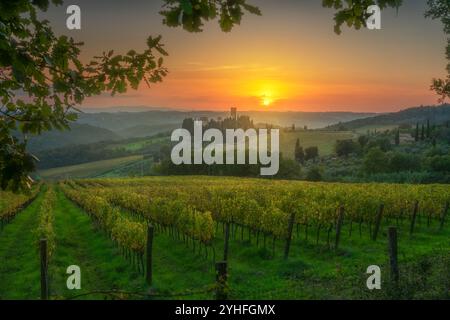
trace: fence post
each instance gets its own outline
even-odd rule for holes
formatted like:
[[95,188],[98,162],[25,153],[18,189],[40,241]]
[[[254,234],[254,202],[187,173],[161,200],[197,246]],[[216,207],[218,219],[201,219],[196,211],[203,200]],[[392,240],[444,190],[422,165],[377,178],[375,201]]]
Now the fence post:
[[419,201],[416,201],[415,204],[412,219],[410,229],[410,235],[412,235],[413,234],[416,220],[416,218],[419,208]]
[[335,248],[336,252],[338,249],[340,238],[341,230],[343,222],[344,216],[344,210],[345,212],[344,206],[340,206],[339,210],[339,214],[337,222],[336,231]]
[[284,255],[284,259],[288,259],[289,252],[292,239],[293,226],[295,221],[295,213],[292,213],[290,216],[288,228],[288,232],[286,242]]
[[373,241],[376,241],[377,239],[378,234],[382,218],[382,217],[384,210],[384,204],[381,204],[379,209],[378,214],[376,218],[376,223],[374,233],[372,239],[373,237]]
[[221,262],[217,262],[216,265],[216,300],[227,300],[228,294],[228,287],[227,282],[228,278],[227,269],[227,264],[226,260]]
[[48,288],[48,260],[47,243],[47,239],[40,239],[40,259],[41,267],[40,265],[41,279],[41,300],[48,300],[49,291]]
[[153,277],[152,272],[152,251],[153,243],[154,229],[153,225],[149,224],[148,226],[147,233],[147,242],[146,251],[147,255],[146,260],[146,281],[149,286],[151,286]]
[[228,261],[229,244],[230,232],[230,224],[228,221],[225,226],[225,231],[224,254],[224,261]]
[[393,227],[389,227],[388,232],[388,239],[390,267],[390,272],[391,280],[392,280],[396,283],[398,283],[399,278],[398,259],[398,254],[397,233],[397,228]]
[[449,202],[447,202],[445,206],[441,215],[440,228],[441,231],[444,227],[445,219],[446,219],[446,215],[449,209]]

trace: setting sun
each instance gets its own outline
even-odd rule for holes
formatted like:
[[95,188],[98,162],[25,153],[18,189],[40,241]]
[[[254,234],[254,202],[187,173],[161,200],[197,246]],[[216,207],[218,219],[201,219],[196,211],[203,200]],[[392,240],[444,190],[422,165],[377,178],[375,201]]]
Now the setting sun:
[[272,104],[273,100],[270,96],[266,95],[262,97],[262,105],[266,107],[270,106]]

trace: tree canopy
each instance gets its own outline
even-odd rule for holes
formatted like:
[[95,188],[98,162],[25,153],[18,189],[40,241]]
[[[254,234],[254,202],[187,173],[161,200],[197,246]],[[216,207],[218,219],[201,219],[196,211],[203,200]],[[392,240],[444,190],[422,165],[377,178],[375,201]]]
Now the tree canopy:
[[218,18],[221,29],[225,32],[231,31],[234,26],[240,24],[245,12],[261,15],[260,8],[248,4],[246,0],[165,0],[165,4],[161,13],[164,18],[163,23],[170,27],[178,27],[182,26],[186,31],[193,32],[203,32],[204,22]]
[[[65,36],[56,36],[47,21],[37,19],[38,11],[46,11],[50,4],[61,5],[63,0],[18,0],[0,2],[0,174],[0,187],[16,190],[31,186],[32,179],[28,176],[35,168],[36,158],[25,150],[28,135],[40,133],[47,130],[68,128],[70,121],[76,120],[76,107],[82,104],[84,98],[105,93],[115,94],[125,93],[129,88],[137,89],[140,83],[144,82],[149,85],[162,81],[168,72],[164,64],[164,57],[168,55],[164,48],[161,36],[148,37],[146,49],[141,53],[131,49],[125,54],[117,54],[112,50],[103,52],[86,63],[81,61],[80,56],[83,43],[77,42],[72,38]],[[201,32],[204,21],[213,19],[218,16],[221,29],[227,32],[240,22],[245,11],[255,14],[260,14],[259,9],[248,4],[246,0],[216,0],[212,1],[194,0],[165,0],[161,13],[164,18],[163,23],[169,26],[182,26],[186,30],[192,32]]]

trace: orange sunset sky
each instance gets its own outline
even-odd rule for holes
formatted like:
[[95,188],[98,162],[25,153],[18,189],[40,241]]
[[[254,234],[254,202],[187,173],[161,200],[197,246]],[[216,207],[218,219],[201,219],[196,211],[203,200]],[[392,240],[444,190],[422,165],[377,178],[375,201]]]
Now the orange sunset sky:
[[425,19],[426,1],[407,0],[397,14],[395,10],[387,10],[382,13],[382,31],[356,31],[345,28],[339,37],[333,31],[333,10],[322,8],[321,1],[267,0],[250,0],[252,4],[259,6],[263,13],[262,17],[246,15],[242,24],[228,34],[220,31],[216,22],[206,24],[204,33],[191,34],[179,28],[175,29],[162,25],[162,17],[158,14],[162,1],[153,0],[117,1],[96,0],[92,1],[73,1],[69,4],[78,4],[82,11],[82,31],[69,31],[65,29],[65,6],[50,9],[46,16],[59,33],[63,32],[85,42],[83,57],[88,58],[111,48],[119,53],[134,49],[144,49],[147,36],[161,34],[170,56],[165,61],[170,73],[164,82],[149,88],[144,85],[137,91],[113,97],[106,95],[87,99],[82,107],[144,106],[191,110],[224,110],[236,105],[240,110],[388,112],[424,104],[437,104],[437,98],[429,89],[432,77],[444,77],[446,62],[444,52],[446,38],[439,22]]

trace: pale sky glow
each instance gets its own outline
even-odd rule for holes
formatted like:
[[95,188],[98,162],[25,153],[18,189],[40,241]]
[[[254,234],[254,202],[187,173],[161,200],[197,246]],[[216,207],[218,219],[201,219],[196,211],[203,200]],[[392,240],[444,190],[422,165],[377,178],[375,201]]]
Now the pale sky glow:
[[357,111],[381,112],[394,111],[417,105],[436,104],[438,99],[429,89],[432,77],[443,77],[446,64],[444,50],[446,39],[439,22],[423,18],[426,2],[419,0],[406,1],[397,14],[394,9],[382,12],[382,31],[355,31],[344,28],[343,34],[339,36],[333,33],[333,10],[321,8],[321,1],[267,0],[255,0],[251,2],[261,7],[263,17],[245,16],[242,24],[228,34],[220,32],[216,22],[207,25],[204,32],[199,34],[190,34],[181,29],[174,29],[163,26],[158,12],[162,2],[154,0],[138,0],[130,2],[97,0],[93,1],[70,1],[82,7],[82,31],[65,31],[65,7],[51,9],[47,16],[58,31],[63,32],[85,42],[85,50],[83,54],[86,58],[113,48],[118,52],[143,48],[148,35],[162,35],[170,56],[165,62],[171,73],[165,81],[150,88],[144,85],[137,91],[130,91],[124,95],[112,97],[104,95],[86,100],[85,107],[133,106],[146,106],[200,110],[223,110],[236,105],[240,110]]

